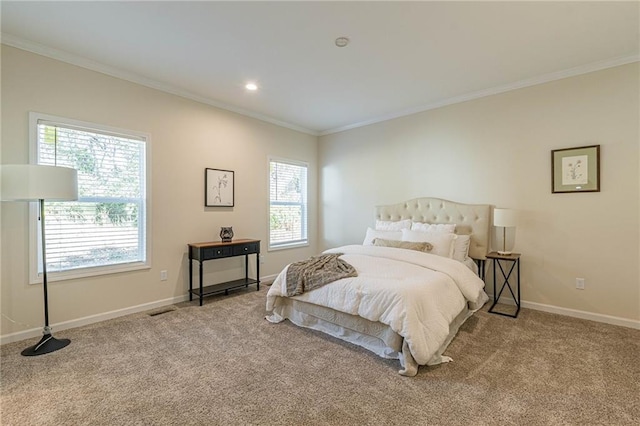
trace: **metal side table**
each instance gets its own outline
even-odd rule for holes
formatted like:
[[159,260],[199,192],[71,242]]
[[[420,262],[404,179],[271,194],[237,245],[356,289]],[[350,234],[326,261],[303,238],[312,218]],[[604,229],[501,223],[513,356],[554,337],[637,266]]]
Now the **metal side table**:
[[[487,255],[487,259],[491,259],[493,263],[493,303],[489,310],[490,313],[516,318],[517,317],[521,306],[520,295],[520,253],[512,253],[507,255],[503,255],[496,252],[492,252]],[[505,288],[507,287],[515,304],[516,309],[514,314],[499,311],[495,309]],[[496,283],[498,270],[500,271],[504,280],[498,292]],[[516,270],[515,283],[510,283],[514,269]],[[515,285],[517,292],[514,292],[512,285]],[[503,263],[507,264],[503,269]],[[507,266],[509,272],[505,272]]]

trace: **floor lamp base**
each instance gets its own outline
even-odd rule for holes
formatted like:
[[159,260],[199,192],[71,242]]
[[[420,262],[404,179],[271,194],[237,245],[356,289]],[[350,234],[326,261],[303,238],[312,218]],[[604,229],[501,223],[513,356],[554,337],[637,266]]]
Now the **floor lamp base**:
[[41,340],[35,345],[25,349],[20,353],[24,356],[34,356],[41,355],[53,352],[63,348],[70,344],[70,339],[57,339],[50,334],[44,334]]

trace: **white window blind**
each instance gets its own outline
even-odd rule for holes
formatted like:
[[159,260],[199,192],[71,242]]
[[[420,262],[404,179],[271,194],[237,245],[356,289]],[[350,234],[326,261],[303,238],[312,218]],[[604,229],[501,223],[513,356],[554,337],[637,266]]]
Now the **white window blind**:
[[45,202],[47,271],[60,272],[138,263],[147,263],[146,213],[146,138],[117,134],[102,130],[77,126],[68,123],[37,119],[37,164],[71,167],[78,170],[78,200],[69,202]]
[[307,164],[284,160],[271,160],[270,162],[270,233],[269,248],[276,248],[307,244]]

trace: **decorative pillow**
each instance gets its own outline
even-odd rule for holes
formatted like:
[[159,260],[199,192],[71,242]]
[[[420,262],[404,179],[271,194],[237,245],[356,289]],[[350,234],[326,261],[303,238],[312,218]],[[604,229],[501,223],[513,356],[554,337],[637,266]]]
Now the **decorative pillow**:
[[468,253],[470,245],[470,235],[457,235],[457,237],[454,241],[454,245],[453,258],[461,262],[465,262],[468,257]]
[[402,240],[402,231],[385,231],[375,230],[369,227],[366,232],[366,235],[363,242],[363,245],[367,246],[373,245],[373,241],[375,238],[379,238],[393,240]]
[[456,224],[433,224],[417,222],[413,222],[410,229],[412,230],[424,232],[440,232],[455,233]]
[[376,238],[372,241],[374,246],[388,247],[399,248],[418,251],[425,252],[429,252],[432,250],[433,246],[430,242],[411,242],[407,241],[389,240],[380,238]]
[[405,220],[395,221],[388,221],[376,220],[375,229],[385,231],[396,231],[404,229],[411,229],[411,222],[410,218]]
[[427,242],[432,244],[433,248],[430,253],[445,257],[451,258],[453,256],[454,242],[457,236],[456,234],[443,232],[425,232],[403,229],[402,232],[402,241],[421,242]]

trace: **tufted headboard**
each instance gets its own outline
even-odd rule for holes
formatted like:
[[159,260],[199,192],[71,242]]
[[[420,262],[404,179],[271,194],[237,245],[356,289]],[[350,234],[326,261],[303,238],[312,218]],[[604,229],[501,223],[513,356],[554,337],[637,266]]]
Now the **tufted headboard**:
[[471,234],[471,242],[469,250],[469,256],[475,259],[482,260],[486,259],[486,255],[489,251],[491,206],[485,205],[464,204],[436,198],[417,198],[402,203],[382,206],[376,206],[375,213],[376,219],[390,221],[410,219],[416,222],[456,224],[456,234]]

